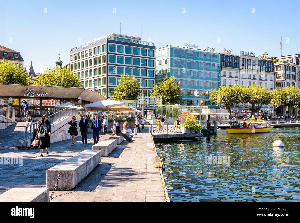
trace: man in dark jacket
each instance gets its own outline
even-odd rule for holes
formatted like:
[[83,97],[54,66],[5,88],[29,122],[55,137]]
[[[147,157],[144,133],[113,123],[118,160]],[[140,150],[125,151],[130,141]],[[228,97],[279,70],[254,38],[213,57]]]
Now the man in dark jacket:
[[80,131],[82,136],[82,140],[83,144],[87,144],[87,129],[88,121],[86,119],[86,115],[83,115],[79,123]]
[[99,132],[101,129],[101,121],[98,117],[98,114],[96,114],[94,119],[93,119],[91,128],[93,132],[93,134],[94,144],[98,143],[99,139]]

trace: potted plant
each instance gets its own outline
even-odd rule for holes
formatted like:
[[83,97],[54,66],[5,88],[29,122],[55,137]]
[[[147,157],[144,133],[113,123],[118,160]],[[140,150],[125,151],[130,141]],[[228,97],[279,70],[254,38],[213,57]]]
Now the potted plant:
[[181,119],[183,120],[183,125],[181,125],[181,132],[184,133],[188,133],[197,132],[197,131],[202,129],[202,125],[198,123],[198,120],[197,120],[195,115],[192,115],[188,113],[183,113],[185,114],[181,115]]

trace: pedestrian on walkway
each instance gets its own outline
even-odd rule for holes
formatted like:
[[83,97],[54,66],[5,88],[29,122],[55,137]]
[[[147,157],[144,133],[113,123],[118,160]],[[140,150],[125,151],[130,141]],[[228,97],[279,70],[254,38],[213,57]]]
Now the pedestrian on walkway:
[[42,119],[39,123],[37,133],[37,139],[39,140],[40,156],[43,157],[43,149],[46,149],[46,154],[49,155],[50,140],[51,132],[51,127],[50,123],[46,114],[45,113],[42,117]]
[[140,121],[140,122],[142,126],[142,130],[144,130],[145,119],[143,115]]
[[139,126],[140,122],[140,121],[137,115],[136,114],[135,121],[135,126],[139,131],[140,134],[141,132],[141,130]]
[[102,127],[103,125],[103,133],[105,134],[107,132],[108,120],[106,116],[105,116],[103,120]]
[[114,136],[115,133],[116,135],[116,126],[118,122],[116,118],[114,118],[112,131]]
[[86,115],[83,115],[82,118],[79,123],[80,130],[82,138],[82,142],[83,144],[87,144],[87,128],[88,122],[86,118]]
[[98,143],[99,139],[99,134],[101,127],[101,121],[99,119],[98,114],[96,114],[94,119],[93,119],[91,128],[93,132],[93,134],[94,144]]
[[161,124],[163,127],[165,120],[163,116],[161,116],[161,117]]
[[70,126],[70,127],[68,131],[72,137],[72,142],[71,146],[73,146],[75,143],[75,136],[79,135],[78,134],[77,127],[77,123],[76,118],[77,117],[73,116],[71,121],[68,123]]

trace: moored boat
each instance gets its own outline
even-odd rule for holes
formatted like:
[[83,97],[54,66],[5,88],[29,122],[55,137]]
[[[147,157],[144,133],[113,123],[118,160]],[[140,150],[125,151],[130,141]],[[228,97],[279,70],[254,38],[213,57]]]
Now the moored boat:
[[258,121],[251,121],[245,122],[247,121],[239,122],[232,122],[230,128],[227,128],[227,132],[230,134],[248,134],[261,133],[265,133],[270,132],[273,127],[267,122],[260,120],[256,120]]

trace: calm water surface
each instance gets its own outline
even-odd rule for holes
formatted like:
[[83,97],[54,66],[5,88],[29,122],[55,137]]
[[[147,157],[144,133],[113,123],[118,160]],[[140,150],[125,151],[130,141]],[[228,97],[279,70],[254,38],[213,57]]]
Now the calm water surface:
[[[218,135],[207,138],[203,137],[201,141],[193,142],[162,143],[156,145],[158,155],[164,158],[165,169],[164,176],[169,196],[171,201],[257,201],[261,202],[286,201],[300,201],[300,128],[282,128],[278,129],[273,129],[270,133],[256,134],[239,134],[229,135],[226,130],[218,130]],[[285,145],[284,150],[273,151],[272,143],[278,139],[282,140]]]

